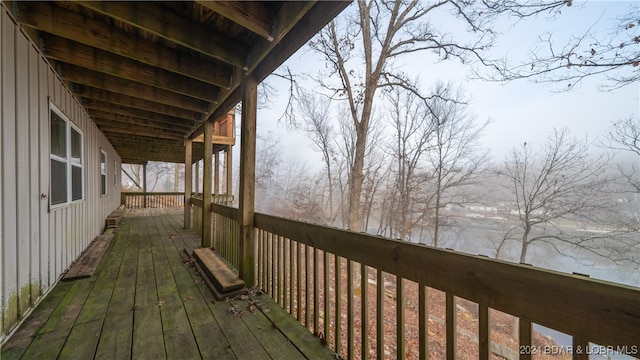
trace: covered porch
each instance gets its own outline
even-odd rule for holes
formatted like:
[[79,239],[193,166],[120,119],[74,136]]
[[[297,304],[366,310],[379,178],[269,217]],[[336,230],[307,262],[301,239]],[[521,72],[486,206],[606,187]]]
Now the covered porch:
[[292,317],[260,291],[252,289],[226,301],[216,301],[193,265],[193,260],[183,251],[199,246],[200,240],[197,234],[182,229],[182,209],[177,208],[129,209],[118,226],[113,239],[93,276],[59,283],[20,328],[2,348],[1,359],[143,359],[304,359],[331,358],[332,352]]

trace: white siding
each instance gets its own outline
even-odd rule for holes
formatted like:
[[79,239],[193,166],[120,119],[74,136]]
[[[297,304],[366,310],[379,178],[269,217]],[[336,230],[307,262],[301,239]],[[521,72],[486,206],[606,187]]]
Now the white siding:
[[[0,341],[5,340],[7,335],[53,285],[97,235],[103,231],[105,217],[120,205],[119,173],[118,186],[109,190],[107,196],[100,197],[100,150],[106,151],[109,163],[116,159],[116,167],[120,169],[120,158],[69,90],[65,86],[35,46],[16,24],[3,4],[0,8],[0,52],[2,60],[0,67],[0,117],[0,232],[1,236],[0,257]],[[55,105],[83,133],[83,156],[84,200],[70,205],[49,209],[50,138],[50,103]],[[113,179],[113,166],[107,166],[107,179]],[[46,199],[41,199],[41,194],[47,195]]]

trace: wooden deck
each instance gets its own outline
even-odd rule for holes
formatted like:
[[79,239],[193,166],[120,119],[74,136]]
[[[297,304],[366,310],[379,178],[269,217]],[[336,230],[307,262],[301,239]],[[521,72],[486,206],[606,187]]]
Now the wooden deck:
[[0,358],[4,360],[13,359],[265,359],[310,359],[335,358],[334,353],[280,307],[258,291],[250,291],[245,295],[217,303],[191,265],[192,260],[184,256],[183,249],[197,247],[200,239],[193,233],[182,230],[182,209],[142,209],[129,210],[119,225],[115,235],[93,277],[58,283],[3,347]]

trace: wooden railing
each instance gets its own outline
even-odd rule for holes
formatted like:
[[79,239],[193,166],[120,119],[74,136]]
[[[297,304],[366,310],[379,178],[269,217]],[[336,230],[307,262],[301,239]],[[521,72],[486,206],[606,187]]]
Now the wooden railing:
[[[521,359],[531,359],[532,354],[562,351],[576,359],[586,359],[589,343],[606,346],[607,351],[619,351],[638,356],[640,341],[640,289],[547,270],[398,241],[255,213],[257,276],[258,283],[272,298],[336,351],[344,358],[427,358],[430,348],[437,343],[446,343],[444,354],[435,354],[436,358],[456,359],[457,342],[461,336],[475,336],[479,359],[489,359],[492,353],[510,358],[498,352],[499,344],[491,342],[490,327],[493,318],[500,312],[513,315],[520,341],[514,356]],[[542,325],[573,336],[573,346],[543,348],[532,342],[533,323]],[[430,339],[428,327],[437,325],[437,319],[427,313],[432,292],[439,292],[444,300],[444,339]],[[478,324],[475,335],[462,334],[456,319],[463,310],[469,312],[472,323]],[[407,346],[409,336],[416,341],[417,348]],[[407,310],[417,316],[409,318]]]
[[[594,344],[606,347],[606,351],[616,351],[638,356],[640,321],[640,289],[592,279],[581,275],[567,274],[476,256],[317,225],[256,213],[254,219],[256,241],[255,254],[255,277],[257,285],[319,338],[345,359],[362,358],[439,358],[454,359],[460,351],[462,337],[471,338],[479,359],[489,359],[494,354],[507,359],[531,359],[534,354],[561,352],[574,359],[587,359],[586,349]],[[213,233],[220,253],[234,266],[238,266],[238,209],[212,204],[212,212],[217,226]],[[534,342],[534,323],[568,334],[573,337],[571,346],[546,347]],[[497,320],[507,318],[518,345],[509,347],[494,338],[490,330]],[[475,327],[475,331],[460,329],[463,321]]]
[[[233,196],[229,195],[213,195],[211,208],[212,224],[212,233],[213,238],[211,243],[213,248],[217,250],[218,254],[224,258],[234,269],[238,269],[239,263],[239,259],[238,255],[239,251],[239,231],[237,218],[239,216],[237,208],[227,206],[233,203]],[[201,198],[197,197],[191,197],[191,203],[193,206],[192,227],[198,234],[202,236],[202,210],[203,202]]]
[[153,192],[149,193],[135,192],[121,192],[121,204],[125,205],[125,207],[129,209],[136,208],[161,208],[184,207],[184,192]]

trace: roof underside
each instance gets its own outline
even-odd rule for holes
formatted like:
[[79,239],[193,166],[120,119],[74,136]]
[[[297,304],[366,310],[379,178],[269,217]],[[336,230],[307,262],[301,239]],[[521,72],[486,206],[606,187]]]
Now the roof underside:
[[[221,118],[241,100],[240,85],[243,78],[252,73],[260,82],[343,9],[349,1],[306,1],[302,2],[280,1],[257,2],[239,1],[112,2],[28,2],[18,1],[11,3],[15,16],[81,102],[92,118],[126,163],[153,161],[184,162],[184,139],[196,132],[204,120]],[[203,144],[194,143],[194,159],[202,158]]]

